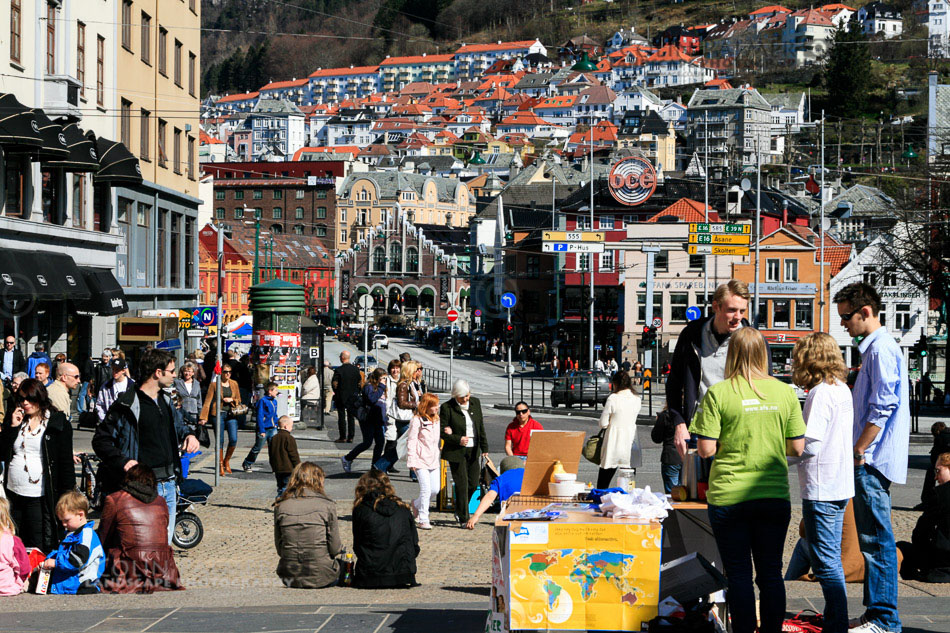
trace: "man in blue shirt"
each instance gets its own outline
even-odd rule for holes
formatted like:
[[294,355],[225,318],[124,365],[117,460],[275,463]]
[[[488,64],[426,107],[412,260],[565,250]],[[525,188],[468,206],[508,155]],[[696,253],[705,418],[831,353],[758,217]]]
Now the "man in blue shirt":
[[864,633],[896,633],[902,630],[898,609],[898,565],[895,541],[891,524],[891,502],[889,490],[892,483],[906,483],[910,422],[907,369],[900,347],[880,322],[881,301],[877,291],[865,282],[855,282],[840,290],[834,298],[842,325],[858,343],[863,362],[853,389],[854,409],[854,449],[855,483],[854,512],[860,547],[866,561],[864,603],[866,612],[852,623],[852,631]]
[[493,481],[489,489],[484,496],[475,512],[466,523],[465,528],[472,530],[482,515],[487,511],[498,498],[505,501],[513,495],[521,491],[524,472],[524,462],[517,456],[507,456],[502,461],[500,466],[501,475]]

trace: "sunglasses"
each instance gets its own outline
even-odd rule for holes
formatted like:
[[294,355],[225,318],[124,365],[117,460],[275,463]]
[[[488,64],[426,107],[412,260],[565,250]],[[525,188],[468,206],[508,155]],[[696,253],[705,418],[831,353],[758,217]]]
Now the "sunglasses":
[[848,321],[852,319],[854,315],[860,312],[864,308],[862,307],[847,313],[838,315],[842,321]]
[[14,401],[19,403],[26,402],[30,402],[35,404],[39,404],[42,400],[40,398],[36,397],[29,396],[29,397],[18,394],[14,396]]
[[517,414],[523,414],[528,413],[528,409],[519,409],[514,411]]
[[223,369],[222,374],[230,374],[232,373],[231,370],[224,370]]

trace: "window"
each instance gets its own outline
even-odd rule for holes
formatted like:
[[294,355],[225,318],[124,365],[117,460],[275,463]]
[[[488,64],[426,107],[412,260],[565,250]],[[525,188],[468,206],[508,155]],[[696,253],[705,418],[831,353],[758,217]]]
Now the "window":
[[796,300],[795,305],[795,329],[802,329],[811,330],[813,321],[813,304],[811,300]]
[[276,224],[275,224],[270,227],[270,231],[275,234],[279,234],[283,233],[283,229],[282,225]]
[[168,211],[161,210],[157,213],[156,240],[156,248],[155,252],[156,262],[156,284],[159,288],[167,285],[166,274],[167,245],[166,236],[168,217]]
[[889,287],[893,288],[898,286],[897,271],[894,267],[887,267],[884,271],[884,277],[883,284],[885,287]]
[[305,191],[303,190],[299,190],[299,189],[295,191],[295,195],[296,199],[303,199],[305,196]]
[[21,8],[22,0],[11,0],[10,21],[10,53],[11,61],[18,63],[21,61],[22,12]]
[[159,27],[158,38],[158,47],[157,54],[158,58],[157,62],[158,66],[158,72],[167,78],[167,42],[168,32],[164,27]]
[[258,220],[262,219],[262,211],[264,211],[260,208],[254,208],[253,211],[254,218]]
[[80,173],[71,174],[72,182],[72,226],[82,228],[85,224],[85,202],[86,192],[84,175]]
[[121,100],[120,121],[120,141],[128,148],[131,143],[131,102],[124,99]]
[[121,27],[121,42],[122,46],[131,52],[132,48],[132,4],[131,0],[123,0],[122,5],[122,11],[121,18],[122,22]]
[[686,312],[689,305],[689,295],[686,293],[670,293],[670,319],[671,323],[684,323],[687,321]]
[[382,246],[378,246],[373,250],[372,263],[372,271],[385,271],[385,250]]
[[188,89],[191,96],[196,96],[196,81],[195,77],[196,73],[196,55],[189,51],[188,58],[189,63],[188,70]]
[[787,259],[784,261],[785,271],[784,282],[798,282],[798,259]]
[[667,272],[669,268],[669,251],[661,250],[655,254],[654,261],[654,270],[658,272]]
[[316,235],[320,237],[324,237],[327,236],[327,229],[326,227],[321,225],[316,227]]
[[295,226],[294,224],[293,230],[294,234],[301,235],[305,234],[304,233],[304,226],[300,224],[296,224]]
[[244,191],[242,190],[235,190],[234,193],[234,199],[237,200],[243,200],[244,198]]
[[526,277],[535,279],[540,277],[540,255],[528,255],[526,259]]
[[705,261],[705,256],[701,255],[689,255],[688,266],[689,270],[703,270]]
[[150,112],[144,109],[141,109],[140,128],[140,156],[142,160],[149,161],[150,159],[149,155],[150,141],[149,137],[150,127]]
[[175,128],[173,132],[173,169],[176,174],[181,174],[181,157],[180,153],[181,145],[181,130]]
[[407,261],[406,272],[415,273],[419,272],[419,253],[417,247],[411,247],[407,249],[406,256]]
[[141,49],[140,53],[142,62],[151,65],[150,48],[150,39],[151,17],[143,11],[141,14],[141,44],[140,42]]
[[316,218],[319,219],[325,219],[327,216],[327,211],[326,207],[318,207],[316,213]]
[[[642,324],[646,322],[646,293],[637,293],[638,311],[638,322]],[[658,293],[654,292],[653,297],[653,317],[662,317],[663,312],[662,305],[662,293]]]
[[273,218],[274,219],[282,219],[282,208],[280,207],[274,207],[272,212]]
[[[160,119],[158,120],[157,143],[157,159],[159,166],[167,168],[167,154],[165,150],[166,142],[166,131],[167,125],[166,121]],[[216,195],[220,194],[222,200],[224,195],[224,191],[218,191]]]
[[174,43],[174,56],[173,61],[174,81],[177,86],[182,87],[182,70],[181,66],[182,62],[182,43],[176,39]]
[[187,177],[192,180],[196,180],[195,159],[195,138],[189,135],[187,139]]
[[283,191],[279,189],[274,189],[272,195],[273,195],[273,199],[278,200],[282,199],[283,197]]
[[760,298],[758,310],[756,311],[755,322],[755,327],[759,329],[765,329],[768,325],[768,300]]
[[46,25],[46,73],[52,75],[56,75],[56,61],[55,57],[56,49],[56,6],[52,4],[47,4]]
[[[316,191],[316,198],[319,199],[326,199],[327,197],[327,192],[325,189],[321,189]],[[300,197],[304,197],[302,196],[297,196]]]
[[340,210],[340,220],[343,224],[347,222],[347,211],[345,208]]
[[77,60],[76,77],[80,84],[80,95],[85,96],[85,25],[81,22],[77,22]]
[[777,299],[772,300],[773,314],[773,319],[772,328],[776,329],[783,328],[789,328],[790,312],[790,302],[786,299]]
[[605,215],[599,217],[599,229],[606,229],[613,230],[615,225],[614,215]]
[[390,270],[395,271],[402,271],[402,246],[397,242],[392,242],[390,245]]
[[253,199],[258,200],[259,200],[263,198],[263,194],[262,190],[254,190],[253,193]]
[[895,317],[895,327],[900,330],[905,332],[911,328],[911,308],[910,304],[896,304]]
[[613,251],[608,251],[599,255],[600,262],[599,263],[599,272],[612,272],[614,267],[614,255]]
[[105,70],[104,66],[105,60],[105,39],[101,36],[97,36],[97,70],[96,79],[97,103],[100,107],[104,105],[104,86]]
[[218,207],[217,209],[216,207],[215,215],[216,219],[223,219],[225,218],[226,210],[224,207]]
[[590,254],[586,253],[579,253],[576,257],[576,271],[590,271],[591,267]]
[[344,243],[347,243],[347,231],[346,229],[342,229],[340,235],[340,241]]
[[780,274],[780,259],[766,259],[766,282],[779,282],[780,280],[779,274]]
[[591,220],[589,216],[585,215],[576,215],[576,230],[580,231],[587,230],[591,230]]
[[866,266],[863,271],[863,281],[868,284],[875,287],[877,286],[877,282],[878,276],[876,267],[872,266]]
[[118,223],[127,224],[130,222],[131,209],[133,202],[128,199],[119,197],[118,200],[116,219]]
[[236,207],[234,210],[234,215],[235,219],[243,219],[244,217],[244,208],[242,207]]

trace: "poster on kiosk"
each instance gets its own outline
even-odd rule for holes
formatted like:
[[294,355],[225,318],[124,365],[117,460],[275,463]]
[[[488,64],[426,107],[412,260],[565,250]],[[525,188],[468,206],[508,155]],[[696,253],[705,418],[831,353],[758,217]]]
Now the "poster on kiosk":
[[263,394],[263,386],[270,381],[278,384],[277,410],[278,416],[289,415],[297,420],[297,387],[300,357],[301,334],[297,333],[278,332],[264,330],[254,332],[253,339],[254,348],[252,358],[257,370],[254,381],[256,386],[255,403]]

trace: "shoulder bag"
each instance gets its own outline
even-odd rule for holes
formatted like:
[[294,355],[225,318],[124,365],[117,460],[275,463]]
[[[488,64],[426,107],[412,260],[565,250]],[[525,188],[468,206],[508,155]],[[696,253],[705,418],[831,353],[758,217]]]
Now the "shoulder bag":
[[586,441],[582,451],[584,458],[597,465],[601,465],[603,442],[606,428],[602,428],[598,433],[589,437]]

